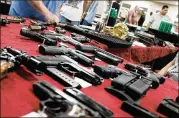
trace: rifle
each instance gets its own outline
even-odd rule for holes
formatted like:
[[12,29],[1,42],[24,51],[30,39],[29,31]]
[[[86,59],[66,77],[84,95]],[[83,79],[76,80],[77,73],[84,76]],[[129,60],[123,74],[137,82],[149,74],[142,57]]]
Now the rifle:
[[83,52],[71,49],[71,48],[64,46],[59,46],[61,47],[55,46],[50,46],[40,45],[39,48],[39,52],[42,54],[57,55],[66,55],[70,57],[75,60],[76,60],[81,63],[87,66],[91,66],[95,63],[94,62],[91,58],[90,60],[91,56],[90,54],[90,56],[86,54],[83,53]]
[[55,46],[57,45],[57,41],[51,39],[47,37],[42,35],[42,34],[35,32],[25,29],[21,29],[20,34],[23,36],[33,39],[35,41],[40,42],[46,45]]
[[77,100],[78,99],[75,99],[69,95],[66,94],[62,91],[54,86],[50,84],[45,81],[40,81],[34,84],[33,85],[33,91],[36,96],[40,99],[40,110],[46,114],[47,114],[48,117],[97,117],[101,118],[101,116],[98,111],[93,110],[93,109]]

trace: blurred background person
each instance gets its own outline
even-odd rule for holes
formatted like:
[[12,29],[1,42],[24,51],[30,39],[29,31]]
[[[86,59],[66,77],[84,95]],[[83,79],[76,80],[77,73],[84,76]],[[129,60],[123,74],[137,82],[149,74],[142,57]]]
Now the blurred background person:
[[120,4],[121,0],[112,0],[112,4],[110,9],[109,12],[107,23],[107,26],[113,27],[115,25],[117,20],[120,7]]
[[87,9],[86,10],[88,3],[87,4],[88,0],[68,0],[68,2],[64,4],[60,10],[60,21],[61,23],[66,24],[68,23],[72,25],[80,25],[80,22],[82,18],[83,13],[85,13]]
[[146,17],[146,15],[143,9],[141,9],[139,13],[140,17],[139,15],[138,26],[141,26],[142,27]]
[[135,8],[129,11],[127,21],[128,24],[138,25],[138,16],[139,10],[139,6],[135,6]]
[[151,20],[147,26],[147,30],[150,28],[158,30],[160,25],[161,21],[166,21],[171,22],[171,20],[169,16],[167,15],[169,7],[166,5],[165,4],[162,8],[162,10],[158,13],[157,13],[154,15],[153,16]]
[[44,21],[49,21],[47,22],[52,23],[59,22],[59,19],[57,15],[56,14],[57,10],[58,12],[58,8],[67,0],[44,0],[46,1],[40,0],[13,0],[11,4],[10,11],[9,10],[9,15],[13,16],[17,16],[29,18],[33,18]]
[[93,22],[95,17],[98,4],[98,1],[96,0],[92,0],[88,1],[88,4],[86,8],[87,10],[86,11],[88,12],[84,12],[82,16],[82,18],[81,25],[92,26],[92,22]]

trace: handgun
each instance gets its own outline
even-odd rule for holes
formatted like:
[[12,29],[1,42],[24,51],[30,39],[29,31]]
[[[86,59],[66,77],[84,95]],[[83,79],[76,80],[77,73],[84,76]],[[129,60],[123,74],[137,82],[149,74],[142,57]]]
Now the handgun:
[[58,68],[60,70],[62,70],[69,74],[74,76],[75,77],[79,77],[77,78],[83,79],[88,82],[91,83],[91,84],[96,86],[97,85],[101,85],[101,84],[103,80],[104,79],[95,73],[84,67],[83,67],[80,65],[76,63],[65,62],[63,63],[59,63]]
[[93,68],[95,73],[96,73],[101,76],[105,78],[114,78],[123,73],[127,73],[125,71],[116,67],[111,65],[103,66],[94,65]]
[[88,56],[83,54],[85,53],[82,53],[79,51],[74,50],[68,47],[63,46],[57,47],[59,46],[50,46],[40,45],[39,48],[39,52],[42,54],[57,55],[67,55],[71,57],[73,59],[79,62],[80,63],[81,63],[87,66],[92,66],[94,63],[95,62],[91,59],[87,57]]
[[62,91],[56,87],[45,81],[38,81],[37,83],[33,84],[33,91],[35,95],[39,98],[40,102],[40,110],[46,114],[47,114],[48,117],[97,117],[101,118],[101,116],[99,112],[92,109],[88,106],[84,104],[67,94]]

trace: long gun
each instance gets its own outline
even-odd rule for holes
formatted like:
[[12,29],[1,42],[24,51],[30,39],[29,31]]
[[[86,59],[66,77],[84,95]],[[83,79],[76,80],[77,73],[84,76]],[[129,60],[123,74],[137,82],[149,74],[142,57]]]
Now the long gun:
[[29,38],[35,41],[40,42],[46,45],[55,46],[57,45],[57,41],[55,40],[53,40],[39,33],[35,32],[25,29],[21,29],[20,33],[21,35]]
[[61,47],[55,46],[50,46],[40,45],[39,48],[39,52],[42,54],[57,55],[65,55],[69,56],[73,59],[76,60],[81,63],[87,66],[92,66],[94,63],[95,62],[91,59],[87,57],[87,55],[82,52],[75,50],[72,49],[68,47],[64,46],[59,46]]

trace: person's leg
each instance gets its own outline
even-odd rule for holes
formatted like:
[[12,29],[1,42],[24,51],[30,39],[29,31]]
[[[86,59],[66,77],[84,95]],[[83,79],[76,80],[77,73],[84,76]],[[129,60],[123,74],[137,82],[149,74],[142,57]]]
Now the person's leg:
[[61,16],[60,19],[60,23],[67,24],[67,19],[63,16]]
[[76,26],[80,25],[80,22],[78,21],[71,21],[72,26],[73,25],[78,25]]
[[91,26],[93,26],[85,20],[83,20],[82,25]]

